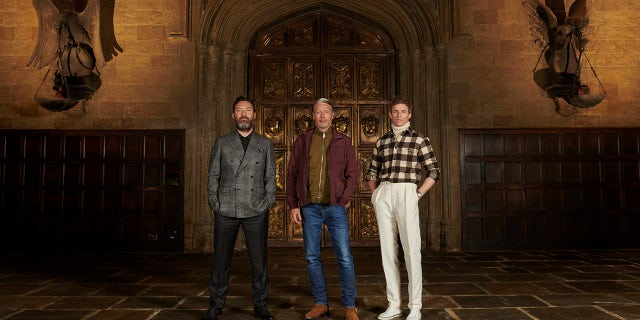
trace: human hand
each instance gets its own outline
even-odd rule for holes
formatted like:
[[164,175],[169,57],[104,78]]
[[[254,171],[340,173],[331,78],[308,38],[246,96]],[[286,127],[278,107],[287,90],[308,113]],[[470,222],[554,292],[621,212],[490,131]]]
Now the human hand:
[[300,209],[298,208],[291,209],[290,216],[291,221],[295,223],[296,224],[300,225],[302,220],[301,215]]

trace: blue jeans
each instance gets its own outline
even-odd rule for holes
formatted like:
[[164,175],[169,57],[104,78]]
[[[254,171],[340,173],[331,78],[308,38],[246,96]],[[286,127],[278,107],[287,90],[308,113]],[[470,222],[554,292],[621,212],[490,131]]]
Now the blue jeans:
[[355,282],[355,273],[353,259],[350,251],[349,230],[349,225],[345,208],[339,205],[329,205],[309,204],[301,208],[304,245],[306,253],[307,267],[310,279],[313,297],[316,304],[327,304],[327,294],[325,278],[323,271],[323,266],[321,258],[321,245],[322,227],[325,223],[329,231],[332,244],[338,263],[342,293],[342,303],[345,308],[350,308],[355,307],[355,299],[356,295]]

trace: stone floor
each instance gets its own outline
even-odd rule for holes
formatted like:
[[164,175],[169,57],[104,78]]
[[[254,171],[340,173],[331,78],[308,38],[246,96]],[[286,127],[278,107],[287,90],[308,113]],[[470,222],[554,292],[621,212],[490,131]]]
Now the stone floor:
[[[585,320],[640,319],[640,250],[602,250],[598,251],[517,251],[474,253],[424,253],[423,319],[508,320],[526,319],[553,320],[576,319]],[[207,254],[146,253],[0,253],[0,320],[76,320],[141,320],[200,319],[208,305],[207,287],[212,256]],[[301,319],[313,303],[301,248],[270,248],[269,259],[271,281],[269,303],[272,311],[278,320]],[[361,319],[373,319],[386,308],[384,282],[378,248],[354,248],[357,282],[359,315]],[[250,276],[247,256],[241,252],[234,256],[228,299],[223,315],[226,320],[252,319]],[[335,258],[330,249],[324,252],[325,268],[329,284],[330,304],[333,308],[330,319],[343,319]]]

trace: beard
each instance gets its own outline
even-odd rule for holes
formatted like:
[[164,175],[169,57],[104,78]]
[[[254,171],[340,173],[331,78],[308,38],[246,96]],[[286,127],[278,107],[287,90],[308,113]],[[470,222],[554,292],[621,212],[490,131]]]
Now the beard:
[[241,119],[236,121],[236,128],[237,130],[247,132],[245,131],[250,131],[254,128],[255,122],[255,121],[248,120],[244,120],[244,121]]

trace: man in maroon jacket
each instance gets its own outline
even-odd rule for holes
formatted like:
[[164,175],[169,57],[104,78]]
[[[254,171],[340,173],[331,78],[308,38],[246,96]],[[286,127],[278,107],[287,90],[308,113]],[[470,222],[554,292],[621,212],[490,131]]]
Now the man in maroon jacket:
[[302,223],[307,265],[315,305],[304,317],[308,320],[317,319],[329,314],[326,285],[320,252],[323,223],[327,226],[331,240],[338,262],[343,305],[345,309],[345,320],[359,320],[355,304],[356,291],[355,286],[355,274],[353,260],[350,250],[349,233],[349,224],[345,207],[357,187],[359,172],[358,165],[350,138],[332,128],[333,112],[333,104],[329,99],[321,98],[313,106],[314,128],[299,135],[294,143],[293,152],[289,161],[287,177],[287,202],[291,210],[290,215],[292,221],[297,224]]

